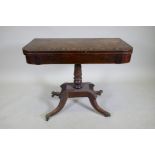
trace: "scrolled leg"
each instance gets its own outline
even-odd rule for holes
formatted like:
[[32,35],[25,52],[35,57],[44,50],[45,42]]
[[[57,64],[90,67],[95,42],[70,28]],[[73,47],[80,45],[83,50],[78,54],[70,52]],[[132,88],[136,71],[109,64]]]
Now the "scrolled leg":
[[48,121],[50,117],[54,115],[60,111],[61,111],[65,104],[67,100],[67,96],[64,92],[64,94],[60,96],[60,101],[57,107],[52,111],[47,114],[46,115],[46,121]]
[[101,108],[98,104],[95,98],[93,98],[89,97],[89,99],[91,104],[94,108],[95,109],[100,113],[106,117],[112,116],[110,114],[110,113]]

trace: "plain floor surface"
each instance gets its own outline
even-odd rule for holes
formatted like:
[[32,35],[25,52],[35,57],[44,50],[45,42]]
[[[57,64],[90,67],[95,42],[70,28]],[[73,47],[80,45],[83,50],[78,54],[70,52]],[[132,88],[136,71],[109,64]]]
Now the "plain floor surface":
[[127,81],[111,82],[97,83],[95,87],[96,90],[103,89],[103,94],[97,98],[99,105],[104,108],[111,113],[111,117],[108,118],[101,115],[92,108],[87,98],[79,98],[69,99],[66,105],[63,110],[56,115],[50,118],[48,122],[45,119],[45,114],[53,109],[58,104],[59,100],[57,97],[51,98],[50,93],[53,90],[60,90],[58,85],[54,85],[54,84],[43,81],[39,83],[33,82],[6,82],[0,83],[0,128],[45,128],[49,129],[54,128],[72,128],[70,129],[79,128],[108,128],[112,129],[123,128],[155,128],[155,80],[146,80],[144,81]]

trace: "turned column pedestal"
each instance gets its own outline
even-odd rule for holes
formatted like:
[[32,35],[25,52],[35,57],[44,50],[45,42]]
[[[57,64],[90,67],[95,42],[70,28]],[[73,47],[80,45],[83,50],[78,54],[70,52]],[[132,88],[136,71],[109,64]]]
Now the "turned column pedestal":
[[74,69],[74,83],[65,83],[61,85],[61,92],[57,92],[53,91],[52,93],[52,97],[57,96],[60,98],[60,101],[58,105],[53,111],[49,112],[46,116],[46,120],[48,121],[50,117],[54,115],[60,111],[64,106],[68,98],[81,97],[88,97],[92,106],[99,112],[105,116],[106,117],[110,116],[110,113],[101,108],[97,103],[96,99],[97,97],[97,95],[101,95],[103,91],[102,90],[96,91],[94,89],[94,84],[88,82],[84,83],[82,83],[82,73],[81,64],[75,64]]

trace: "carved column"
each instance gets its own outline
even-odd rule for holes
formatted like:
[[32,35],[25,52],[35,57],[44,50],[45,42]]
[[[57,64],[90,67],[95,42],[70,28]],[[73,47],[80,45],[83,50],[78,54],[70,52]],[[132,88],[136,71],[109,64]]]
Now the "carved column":
[[78,89],[82,88],[82,73],[81,64],[75,64],[74,67],[74,88]]

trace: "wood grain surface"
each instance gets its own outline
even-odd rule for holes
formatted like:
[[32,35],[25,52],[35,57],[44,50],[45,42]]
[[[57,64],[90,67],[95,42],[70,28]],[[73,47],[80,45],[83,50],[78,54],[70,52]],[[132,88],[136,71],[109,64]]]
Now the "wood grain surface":
[[131,56],[133,48],[128,44],[121,39],[119,38],[38,38],[33,40],[23,48],[23,52],[26,56],[27,63],[34,64],[74,64],[101,63],[126,63],[130,61]]

